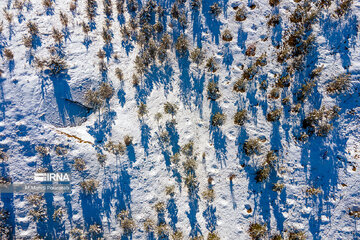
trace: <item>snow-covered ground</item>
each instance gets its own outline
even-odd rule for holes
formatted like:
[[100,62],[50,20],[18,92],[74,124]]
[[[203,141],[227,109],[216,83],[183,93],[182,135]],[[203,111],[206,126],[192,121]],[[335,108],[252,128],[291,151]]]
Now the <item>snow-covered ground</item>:
[[[156,62],[142,75],[138,86],[133,85],[133,75],[136,71],[134,61],[142,47],[134,40],[126,41],[120,32],[120,27],[128,25],[131,15],[124,3],[124,14],[119,17],[116,8],[117,0],[112,0],[111,30],[114,36],[109,45],[105,44],[102,34],[106,19],[103,1],[97,0],[96,16],[88,35],[83,32],[81,22],[88,23],[85,0],[78,0],[74,12],[69,11],[71,0],[53,1],[53,10],[47,10],[40,0],[26,0],[22,10],[16,9],[16,0],[0,0],[3,29],[0,35],[1,75],[0,82],[0,146],[7,155],[7,160],[1,163],[1,177],[11,177],[12,182],[33,182],[33,174],[42,167],[54,172],[72,171],[72,193],[49,193],[42,196],[47,218],[37,222],[28,214],[33,207],[22,193],[1,193],[0,205],[10,216],[1,222],[2,229],[10,225],[10,239],[31,239],[36,236],[52,239],[64,239],[75,238],[69,233],[76,228],[83,229],[87,238],[124,239],[158,239],[157,231],[152,235],[146,232],[143,225],[146,219],[152,219],[155,225],[167,224],[169,240],[176,230],[183,232],[184,239],[202,235],[206,238],[210,232],[215,232],[222,240],[250,239],[248,230],[251,223],[266,224],[267,231],[264,240],[280,232],[285,239],[294,230],[304,231],[307,239],[358,239],[360,235],[356,228],[356,218],[349,216],[349,212],[360,207],[360,140],[360,115],[359,92],[360,62],[359,33],[360,1],[354,0],[349,12],[340,18],[336,17],[335,10],[342,1],[334,1],[329,8],[320,8],[317,20],[306,34],[312,33],[315,38],[313,46],[304,59],[304,68],[293,72],[289,87],[280,88],[280,98],[272,99],[268,97],[276,82],[292,61],[278,63],[277,55],[294,24],[288,20],[295,7],[304,3],[282,0],[278,6],[271,7],[268,1],[203,0],[199,11],[191,9],[191,0],[179,5],[179,11],[185,13],[188,25],[183,29],[170,13],[174,0],[158,0],[157,4],[163,6],[165,13],[161,20],[173,43],[164,63]],[[302,131],[302,121],[310,112],[323,106],[329,108],[336,105],[341,108],[339,116],[332,121],[333,129],[324,137],[313,135],[304,143],[295,139]],[[98,89],[103,81],[113,86],[114,94],[99,110],[88,110],[76,102],[86,105],[85,94],[88,89]],[[187,157],[181,149],[188,142],[193,142],[194,151],[193,156],[198,164],[195,173],[199,186],[190,194],[185,183],[186,174],[183,165]],[[36,58],[48,60],[55,46],[55,52],[61,50],[68,70],[56,75],[50,75],[35,66]],[[298,102],[295,95],[315,68],[323,65],[324,69],[316,80],[311,94],[304,102],[298,114],[291,110]],[[201,47],[207,57],[199,67],[187,56],[183,57],[175,50],[175,42],[182,32],[189,42],[189,53],[196,47]],[[248,67],[258,59],[265,52],[267,56],[267,65],[258,68],[256,76],[248,82],[245,94],[233,90],[234,85]],[[350,89],[339,94],[327,94],[326,87],[330,81],[341,73],[351,73]],[[255,181],[256,172],[264,165],[265,156],[272,149],[279,158],[271,168],[269,178],[262,182]],[[114,155],[104,147],[109,141],[122,142],[126,135],[133,136],[133,144],[127,146],[124,155]],[[28,33],[28,21],[38,24],[39,32],[31,50],[24,46],[23,39]],[[262,138],[260,154],[247,156],[242,147],[246,141],[258,137]],[[136,227],[131,234],[126,234],[117,216],[122,210],[127,210]],[[95,179],[100,183],[94,194],[85,194],[79,184],[86,179]],[[218,84],[221,95],[216,101],[208,99],[207,86],[211,80]],[[243,126],[235,125],[233,118],[236,112],[245,108],[249,114]],[[217,127],[211,125],[211,118],[217,111],[226,114],[224,125]],[[270,122],[266,120],[267,113],[277,108],[283,109],[280,121]],[[53,27],[62,31],[64,36],[61,46],[57,46],[52,36]],[[98,51],[104,49],[107,72],[100,73]],[[76,157],[86,161],[86,169],[81,173],[72,166]],[[174,117],[164,112],[165,102],[176,104],[178,108]],[[207,71],[206,60],[214,56],[218,69],[215,73]],[[247,16],[245,21],[235,21],[236,10],[242,7],[246,10]],[[274,27],[266,25],[270,15],[280,15],[280,24]],[[216,199],[207,202],[202,193],[209,188],[214,189]],[[222,11],[217,18],[209,13],[210,8],[217,1]],[[228,28],[233,36],[232,42],[224,42],[221,33]],[[51,149],[49,155],[44,157],[35,150],[37,145]],[[65,211],[61,220],[53,220],[53,213],[60,207]],[[245,56],[246,49],[252,44],[256,45],[256,56]],[[148,112],[141,118],[138,114],[138,106],[142,103],[146,104]],[[101,234],[90,234],[89,229],[94,224],[101,226]],[[66,28],[60,22],[60,11],[67,15],[69,22]],[[170,158],[177,152],[181,152],[178,166],[170,162]],[[165,204],[164,212],[157,213],[154,207],[159,201]],[[165,188],[172,185],[176,186],[174,196],[166,195]],[[272,190],[275,182],[285,184],[281,193]],[[98,161],[98,152],[108,157],[103,167]],[[58,145],[67,148],[67,154],[57,154],[55,150]],[[122,69],[124,81],[119,81],[115,73],[116,68]],[[307,189],[312,188],[322,190],[319,194],[309,196]],[[9,61],[5,56],[5,48],[12,51],[14,59]],[[282,98],[289,97],[291,106],[282,105]],[[7,22],[5,11],[13,15],[12,23]],[[138,13],[147,1],[139,2]],[[155,116],[160,112],[163,116],[157,120]],[[266,89],[261,88],[261,83],[266,84]]]

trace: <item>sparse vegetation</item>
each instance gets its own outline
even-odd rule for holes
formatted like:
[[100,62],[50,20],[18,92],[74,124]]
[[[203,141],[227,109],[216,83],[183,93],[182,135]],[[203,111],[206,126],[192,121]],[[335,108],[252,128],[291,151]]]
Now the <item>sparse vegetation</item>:
[[258,138],[251,138],[244,143],[243,148],[246,155],[251,156],[251,155],[260,153],[261,148],[260,141]]
[[218,112],[216,113],[212,116],[211,121],[212,126],[222,126],[224,123],[226,119],[226,118],[225,114]]
[[234,115],[234,124],[241,126],[244,125],[245,122],[247,118],[247,111],[248,110],[244,109],[239,111]]
[[97,180],[93,179],[87,179],[89,180],[85,180],[80,183],[80,185],[84,193],[88,195],[93,194],[96,192],[99,185],[99,182]]
[[248,232],[251,238],[254,240],[262,239],[266,234],[267,229],[266,228],[266,224],[255,223],[251,223],[248,229]]
[[208,98],[215,101],[216,100],[221,96],[219,88],[216,82],[212,81],[211,80],[208,84],[207,88]]
[[345,91],[349,88],[350,84],[350,75],[348,74],[342,74],[336,77],[327,85],[326,90],[329,94],[335,94],[333,93],[339,94]]
[[266,118],[267,121],[271,122],[278,121],[280,119],[282,112],[282,110],[280,109],[276,109],[274,110],[273,110],[267,113]]

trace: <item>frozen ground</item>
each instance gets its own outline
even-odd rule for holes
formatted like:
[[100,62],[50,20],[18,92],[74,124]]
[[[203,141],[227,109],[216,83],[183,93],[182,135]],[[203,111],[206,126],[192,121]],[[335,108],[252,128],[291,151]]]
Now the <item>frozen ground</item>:
[[[14,0],[0,0],[0,8],[14,15],[12,22],[8,24],[4,11],[0,15],[3,25],[0,41],[1,68],[3,73],[0,79],[0,146],[9,158],[0,164],[2,177],[11,177],[12,182],[32,182],[33,173],[41,167],[54,171],[72,171],[72,194],[44,194],[44,203],[47,219],[37,222],[28,214],[32,207],[26,199],[27,194],[1,194],[0,205],[10,216],[0,224],[11,227],[9,239],[31,239],[36,236],[52,239],[69,239],[71,229],[82,228],[89,238],[122,239],[158,239],[156,232],[152,235],[145,232],[143,222],[149,217],[157,225],[164,223],[168,224],[169,240],[175,230],[183,231],[184,239],[202,235],[206,238],[209,232],[216,232],[222,240],[251,239],[247,231],[251,223],[267,223],[267,239],[278,232],[287,237],[289,232],[296,230],[304,231],[308,239],[359,239],[355,218],[349,216],[349,211],[360,207],[359,162],[360,107],[359,103],[360,45],[358,30],[360,11],[360,2],[355,0],[350,11],[340,18],[333,16],[339,1],[334,1],[329,8],[322,8],[311,30],[315,37],[314,45],[304,59],[304,68],[293,73],[290,86],[280,89],[280,99],[269,99],[269,94],[279,76],[284,73],[287,63],[280,64],[277,60],[278,46],[285,41],[286,31],[292,27],[289,17],[299,3],[283,0],[277,7],[271,7],[267,0],[247,1],[224,1],[203,0],[199,11],[190,10],[190,0],[178,7],[187,14],[187,26],[184,30],[169,14],[174,0],[158,0],[165,10],[165,15],[161,20],[174,42],[184,32],[190,44],[189,51],[198,46],[205,50],[206,58],[215,57],[218,69],[215,73],[207,72],[204,63],[199,66],[177,53],[173,44],[164,63],[150,66],[137,87],[132,85],[132,77],[135,72],[134,60],[141,48],[135,41],[126,41],[120,33],[120,26],[127,25],[131,16],[124,4],[125,14],[119,17],[115,6],[117,0],[112,0],[113,13],[111,18],[113,37],[111,44],[106,45],[101,35],[106,18],[103,1],[97,0],[96,15],[87,39],[80,23],[89,21],[86,15],[86,1],[79,0],[75,11],[69,12],[70,0],[54,1],[52,10],[46,10],[41,0],[28,0],[22,10],[16,9]],[[302,130],[301,122],[312,110],[336,105],[341,108],[338,116],[333,122],[333,129],[324,137],[313,135],[304,143],[294,139]],[[65,36],[60,48],[68,66],[68,70],[53,77],[35,66],[35,58],[50,59],[49,48],[56,46],[52,36],[52,27],[62,30]],[[170,157],[192,140],[197,163],[196,176],[199,186],[190,194],[184,182],[185,173],[182,166],[187,156],[181,154],[179,167],[170,162]],[[67,99],[85,104],[84,96],[87,89],[97,89],[101,82],[108,82],[114,89],[114,96],[98,111],[91,111]],[[323,64],[324,68],[311,94],[303,103],[299,113],[291,112],[291,107],[282,104],[281,99],[289,95],[292,106],[296,105],[296,93],[315,68]],[[233,91],[234,84],[248,66],[264,53],[267,53],[267,65],[260,68],[254,79],[248,82],[245,94]],[[341,73],[351,73],[350,89],[340,94],[330,95],[326,92],[327,84]],[[256,172],[260,169],[269,150],[274,150],[279,158],[271,170],[269,179],[259,183],[255,180]],[[115,155],[105,150],[104,146],[108,141],[121,142],[126,134],[133,137],[133,144],[127,147],[124,155]],[[28,32],[27,24],[30,20],[38,24],[39,36],[31,51],[23,45],[23,38]],[[249,157],[244,153],[243,145],[249,138],[263,138],[261,153]],[[116,215],[126,209],[137,226],[131,234],[124,233]],[[91,178],[99,180],[99,186],[94,194],[88,195],[81,190],[80,182]],[[209,81],[217,81],[221,95],[216,101],[208,100],[207,87]],[[243,126],[234,125],[233,116],[240,109],[248,109],[248,118]],[[211,118],[217,111],[226,114],[225,123],[219,127],[211,126]],[[279,121],[272,122],[266,121],[266,114],[277,107],[283,110]],[[99,72],[97,52],[104,48],[107,72]],[[247,15],[246,21],[235,21],[235,6],[245,7]],[[86,163],[85,172],[76,171],[72,166],[76,157],[82,157]],[[179,108],[174,116],[164,113],[165,102],[175,103]],[[270,14],[280,14],[281,23],[274,27],[266,26]],[[216,18],[209,13],[210,6],[217,1],[223,12]],[[215,197],[213,202],[206,201],[201,193],[208,188],[214,189]],[[43,158],[34,148],[40,145],[50,148],[50,154]],[[148,112],[143,118],[138,116],[138,106],[141,102],[147,104]],[[67,29],[58,21],[61,10],[67,14],[69,22]],[[61,221],[53,221],[53,212],[60,207],[65,211]],[[229,42],[223,41],[220,34],[228,28],[234,38]],[[89,227],[94,224],[101,225],[101,233],[95,236],[89,233]],[[245,50],[252,44],[256,44],[256,56],[245,56]],[[158,202],[165,202],[165,211],[158,214],[153,207]],[[105,154],[107,158],[104,168],[97,161],[97,153]],[[165,186],[175,185],[175,196],[165,195]],[[277,182],[284,183],[284,189],[280,192],[272,191],[272,185]],[[309,197],[306,191],[310,187],[321,189],[321,193]],[[123,70],[124,80],[120,82],[115,75],[115,68]],[[62,155],[56,154],[55,146],[64,146],[68,152]],[[10,49],[15,57],[8,62],[3,49]],[[168,132],[169,142],[161,140],[162,132]],[[262,81],[268,86],[266,90],[259,88]],[[154,115],[162,112],[162,117],[158,122]],[[228,180],[231,174],[237,175],[233,180]],[[213,178],[212,184],[208,184],[209,175]]]

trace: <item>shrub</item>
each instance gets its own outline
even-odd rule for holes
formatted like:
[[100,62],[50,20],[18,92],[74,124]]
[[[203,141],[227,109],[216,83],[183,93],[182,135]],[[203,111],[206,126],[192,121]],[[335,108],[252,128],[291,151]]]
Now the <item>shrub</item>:
[[211,80],[208,84],[207,88],[208,98],[215,101],[216,100],[221,96],[219,88],[216,82],[212,81]]
[[280,0],[269,0],[269,2],[270,6],[274,7],[278,5],[280,2]]
[[270,170],[271,170],[269,166],[267,165],[266,165],[262,167],[256,172],[256,175],[255,180],[258,182],[262,182],[268,179],[270,175]]
[[247,80],[243,78],[239,78],[235,83],[233,87],[233,90],[237,92],[245,93],[246,91]]
[[277,87],[274,88],[270,91],[269,98],[274,99],[278,99],[280,96],[280,89]]
[[360,211],[358,210],[353,209],[355,210],[350,210],[349,208],[349,213],[348,213],[350,217],[352,217],[356,219],[359,219],[360,217]]
[[248,80],[252,80],[255,76],[257,74],[258,70],[255,64],[250,65],[246,70],[245,69],[242,75],[242,78]]
[[290,99],[288,96],[286,97],[281,100],[283,105],[289,105],[290,103]]
[[3,50],[4,56],[5,56],[8,61],[9,61],[13,60],[14,56],[12,51],[10,49],[6,48],[4,49]]
[[177,19],[179,18],[180,12],[178,8],[178,4],[176,3],[174,3],[172,7],[170,12],[172,17],[172,18]]
[[158,236],[158,238],[163,239],[163,238],[167,238],[167,237],[169,234],[169,228],[167,224],[165,223],[160,223],[156,228],[156,232]]
[[1,149],[0,150],[0,161],[3,162],[7,161],[8,157],[6,153]]
[[260,142],[258,138],[253,138],[246,141],[243,146],[243,149],[246,155],[251,156],[249,155],[258,154],[260,152],[261,148]]
[[214,232],[210,232],[207,237],[207,240],[220,240],[220,236],[219,238],[218,233]]
[[222,126],[224,123],[226,118],[225,114],[219,112],[215,113],[212,117],[211,122],[212,126]]
[[282,238],[281,234],[276,234],[272,236],[270,240],[283,240],[283,236]]
[[165,211],[165,203],[163,202],[157,202],[154,206],[155,209],[157,213],[161,213]]
[[170,142],[169,134],[168,131],[164,130],[166,131],[162,131],[160,134],[160,140],[162,143],[166,143],[166,144]]
[[248,110],[244,109],[239,111],[234,115],[234,124],[241,126],[244,125],[245,122],[247,118],[247,111]]
[[85,96],[84,96],[86,104],[90,107],[95,109],[100,108],[103,103],[99,96],[99,93],[92,90],[88,90],[85,94]]
[[82,240],[86,239],[85,234],[83,230],[79,228],[73,228],[72,230],[71,228],[70,235],[71,235],[73,239],[78,240]]
[[183,34],[181,34],[178,38],[175,45],[175,49],[179,52],[180,55],[185,55],[188,51],[189,44],[187,38],[186,40],[186,36]]
[[256,45],[254,44],[250,44],[247,48],[245,52],[245,55],[248,56],[255,56],[256,52]]
[[269,165],[269,166],[273,166],[275,161],[279,160],[278,159],[278,156],[276,155],[274,151],[270,150],[272,151],[268,151],[268,153],[266,155],[265,159],[265,163]]
[[326,123],[321,123],[323,124],[319,124],[316,134],[317,136],[324,137],[328,135],[328,134],[333,128],[332,124]]
[[97,180],[93,179],[87,179],[89,180],[85,180],[80,183],[80,185],[84,193],[88,195],[91,194],[95,193],[96,192],[99,185],[99,182]]
[[186,175],[184,179],[185,184],[187,187],[189,191],[190,192],[191,192],[197,188],[198,184],[196,177],[193,173],[190,173]]
[[66,27],[68,26],[68,18],[66,14],[61,11],[60,14],[60,21],[63,26]]
[[305,193],[309,196],[315,196],[323,192],[322,191],[320,188],[310,187],[308,187],[305,192],[307,192]]
[[176,113],[178,108],[176,105],[177,104],[173,104],[169,102],[166,102],[164,105],[164,112],[168,114],[171,114],[173,117]]
[[86,167],[86,165],[84,159],[80,158],[75,158],[73,166],[77,171],[84,171]]
[[56,154],[60,156],[66,155],[68,152],[69,151],[65,148],[67,147],[57,146],[56,145],[55,150]]
[[29,211],[29,215],[33,217],[36,222],[41,221],[45,221],[47,218],[47,213],[46,209],[42,206],[37,208],[32,209]]
[[112,141],[108,141],[105,145],[106,146],[104,146],[106,150],[116,155],[121,155],[125,153],[125,148],[124,144],[120,142],[117,144],[116,144],[113,142]]
[[278,14],[276,15],[272,15],[268,21],[267,24],[269,26],[275,27],[276,25],[280,24],[280,22],[281,20],[279,15]]
[[291,240],[306,240],[306,235],[304,231],[294,230],[290,231],[289,234],[288,239]]
[[282,110],[280,109],[276,109],[274,110],[269,112],[266,117],[267,121],[274,122],[274,121],[278,121],[280,119],[282,112]]
[[313,81],[310,81],[306,82],[306,83],[302,85],[301,89],[297,92],[297,97],[298,101],[303,101],[311,94],[312,90],[315,85],[315,82]]
[[48,9],[51,8],[52,8],[53,2],[50,0],[43,0],[42,3],[44,7]]
[[320,66],[316,68],[311,72],[310,76],[312,79],[321,75],[322,70],[323,72],[324,66],[323,64],[322,66]]
[[191,4],[191,8],[194,10],[199,10],[201,6],[201,0],[192,0]]
[[183,240],[183,233],[181,231],[177,230],[171,235],[171,239],[174,240]]
[[228,42],[232,41],[233,37],[229,29],[225,29],[222,34],[222,38],[223,40]]
[[283,183],[277,182],[278,183],[274,183],[272,189],[272,191],[281,192],[285,186]]
[[92,235],[97,235],[101,233],[102,231],[102,229],[100,225],[97,224],[93,224],[89,226],[89,233]]
[[28,29],[30,34],[33,36],[37,36],[39,32],[38,25],[36,23],[29,21],[27,24]]
[[148,218],[148,219],[145,220],[143,224],[144,228],[147,233],[152,232],[155,230],[155,225],[154,221]]
[[240,8],[236,11],[235,18],[236,21],[242,21],[246,20],[247,16],[245,8],[243,7],[244,8]]
[[46,67],[48,71],[49,69],[49,74],[52,75],[57,75],[64,72],[66,69],[67,71],[67,65],[64,59],[61,58],[56,56],[52,56],[50,60],[47,62],[46,63]]
[[97,159],[101,166],[104,166],[107,159],[107,156],[103,154],[97,153]]
[[338,94],[345,91],[349,88],[350,82],[350,74],[342,74],[336,77],[327,85],[326,90],[329,94],[333,94],[336,93]]
[[216,17],[218,17],[220,15],[222,11],[221,12],[221,7],[216,3],[214,3],[214,4],[210,6],[210,10],[209,13],[210,13]]
[[184,145],[181,149],[182,153],[186,155],[187,156],[192,156],[194,151],[194,143],[193,141],[189,141],[188,143]]
[[42,195],[38,194],[32,194],[26,197],[26,198],[29,203],[34,207],[40,207],[42,205],[44,200]]
[[339,18],[346,14],[350,9],[353,2],[353,0],[342,0],[340,4],[336,10],[335,11],[335,12]]
[[126,146],[128,146],[132,145],[133,141],[133,137],[128,135],[127,134],[124,138],[124,142]]
[[138,113],[139,117],[142,117],[148,113],[147,106],[147,105],[143,103],[139,103],[141,104],[138,106]]
[[186,160],[183,164],[184,169],[186,173],[193,172],[195,171],[197,167],[197,163],[195,159],[194,158],[190,158]]
[[123,79],[123,73],[121,69],[120,68],[116,68],[115,70],[115,74],[119,81],[122,81]]
[[53,27],[52,33],[52,37],[57,44],[60,44],[62,42],[64,35],[57,29]]
[[52,217],[54,221],[61,221],[63,217],[64,213],[64,211],[61,207],[56,210],[54,212]]
[[179,153],[175,153],[174,155],[170,157],[170,162],[176,165],[180,162],[180,154]]
[[49,155],[49,148],[42,146],[36,146],[35,149],[42,157],[44,157],[48,155]]
[[267,57],[266,53],[264,53],[256,60],[255,65],[256,66],[261,66],[263,67],[267,65]]
[[255,223],[251,223],[249,227],[248,232],[251,238],[255,240],[257,240],[263,238],[266,234],[266,224]]
[[169,185],[171,186],[167,186],[165,187],[165,191],[166,195],[173,196],[174,196],[175,192],[175,186],[173,185]]
[[190,54],[190,58],[192,61],[194,63],[198,65],[202,64],[203,60],[205,59],[205,55],[203,51],[199,48],[195,48]]
[[206,64],[206,68],[207,68],[209,72],[213,72],[213,73],[217,71],[217,66],[216,61],[214,57],[210,57],[207,62]]
[[209,202],[213,202],[215,198],[215,193],[214,189],[212,189],[208,188],[208,189],[202,192],[202,195],[204,199],[205,200]]

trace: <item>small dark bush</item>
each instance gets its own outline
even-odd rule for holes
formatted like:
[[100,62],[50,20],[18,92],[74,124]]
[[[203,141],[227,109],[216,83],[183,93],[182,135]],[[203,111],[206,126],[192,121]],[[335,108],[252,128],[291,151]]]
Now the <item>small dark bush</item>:
[[244,109],[239,111],[234,115],[234,124],[241,126],[244,125],[245,122],[247,118],[247,111],[248,110]]
[[221,96],[219,88],[216,82],[212,81],[210,81],[207,87],[208,98],[215,101],[216,100]]
[[249,155],[258,154],[260,152],[261,148],[260,142],[258,138],[253,138],[246,141],[243,146],[243,149],[246,155],[251,156]]
[[274,121],[278,121],[280,119],[282,112],[282,110],[280,109],[276,109],[274,110],[269,112],[266,117],[267,121],[274,122]]
[[255,223],[251,223],[249,227],[248,232],[250,236],[253,240],[258,240],[263,238],[264,237],[265,237],[267,229],[266,228],[266,224]]
[[223,114],[219,112],[215,113],[212,117],[211,122],[212,126],[222,126],[224,123],[226,118],[225,114]]

